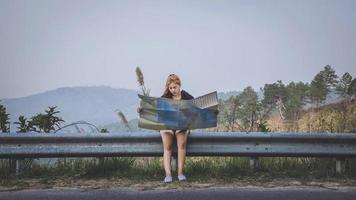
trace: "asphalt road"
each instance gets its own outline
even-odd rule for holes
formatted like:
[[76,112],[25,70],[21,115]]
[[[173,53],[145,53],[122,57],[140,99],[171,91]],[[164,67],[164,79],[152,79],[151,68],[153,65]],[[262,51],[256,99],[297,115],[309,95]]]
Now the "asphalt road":
[[56,189],[44,190],[34,190],[12,191],[0,192],[0,200],[12,200],[16,199],[33,200],[65,200],[74,199],[79,200],[114,199],[119,199],[132,200],[141,199],[148,200],[152,199],[163,200],[177,200],[202,199],[213,200],[217,199],[232,200],[244,199],[257,200],[274,200],[278,199],[295,200],[305,200],[309,199],[318,200],[356,200],[356,187],[346,187],[329,189],[316,187],[295,187],[273,188],[264,188],[252,187],[250,188],[218,188],[171,190],[160,190],[138,191],[126,189],[105,189],[91,190],[69,189],[60,190]]

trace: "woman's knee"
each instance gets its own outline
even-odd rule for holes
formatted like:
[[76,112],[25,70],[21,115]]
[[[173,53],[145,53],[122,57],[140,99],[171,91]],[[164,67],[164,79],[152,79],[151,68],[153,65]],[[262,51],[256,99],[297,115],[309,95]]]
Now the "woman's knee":
[[164,151],[167,151],[171,152],[172,150],[172,144],[163,144]]
[[169,131],[172,131],[170,130],[160,130],[161,135],[164,149],[167,150],[168,150],[172,149],[173,137],[173,133]]
[[186,148],[186,142],[187,144],[186,140],[181,140],[183,141],[177,141],[177,145],[178,149],[183,150],[187,149]]

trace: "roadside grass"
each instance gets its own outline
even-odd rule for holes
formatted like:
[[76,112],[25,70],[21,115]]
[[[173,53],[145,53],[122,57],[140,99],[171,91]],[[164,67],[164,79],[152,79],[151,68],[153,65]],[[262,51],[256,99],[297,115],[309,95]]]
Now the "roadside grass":
[[[335,159],[329,158],[291,158],[277,157],[259,158],[257,166],[253,169],[250,168],[249,157],[186,157],[185,173],[188,177],[189,181],[200,182],[214,181],[227,183],[239,181],[258,182],[267,182],[276,179],[297,180],[303,182],[317,180],[321,181],[334,180],[356,180],[356,159],[348,159],[346,162],[346,171],[342,174],[335,174]],[[22,174],[16,176],[14,170],[10,169],[7,160],[0,160],[0,186],[5,186],[22,185],[27,188],[28,186],[20,180],[26,179],[40,179],[44,185],[50,185],[57,179],[63,179],[67,178],[76,179],[117,179],[128,180],[132,183],[143,183],[149,181],[162,181],[164,174],[162,163],[162,158],[150,158],[114,157],[112,158],[60,158],[51,164],[34,162],[29,170],[25,170]]]

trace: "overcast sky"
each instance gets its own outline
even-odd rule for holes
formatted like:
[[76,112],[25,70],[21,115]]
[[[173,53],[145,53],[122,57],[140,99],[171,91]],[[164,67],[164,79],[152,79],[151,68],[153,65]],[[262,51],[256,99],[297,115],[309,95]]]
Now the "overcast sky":
[[8,98],[21,97],[62,87],[81,86],[109,86],[117,88],[139,89],[136,81],[135,68],[139,64],[145,76],[146,87],[151,88],[151,94],[156,97],[162,93],[166,77],[173,72],[182,78],[182,88],[196,96],[212,91],[241,90],[249,85],[257,90],[266,83],[272,83],[278,80],[285,82],[296,81],[310,82],[316,73],[329,63],[340,76],[345,72],[350,72],[352,76],[356,77],[356,0],[318,1],[314,0],[272,1],[221,1],[196,0],[182,1],[107,1],[80,1],[66,0],[58,1],[36,0],[30,1],[0,0],[0,98]]

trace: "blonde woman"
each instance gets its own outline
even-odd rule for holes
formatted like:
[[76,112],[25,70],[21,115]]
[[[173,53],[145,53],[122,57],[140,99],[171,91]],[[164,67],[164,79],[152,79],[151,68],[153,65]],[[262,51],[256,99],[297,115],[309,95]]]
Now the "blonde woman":
[[[163,152],[164,150],[163,158],[163,162],[165,173],[164,183],[171,183],[173,180],[171,170],[171,164],[172,152],[173,140],[175,136],[176,138],[178,150],[178,177],[177,177],[179,181],[186,181],[187,179],[183,172],[185,162],[186,154],[186,147],[188,134],[188,130],[160,130],[160,132],[163,144]],[[181,81],[179,77],[174,74],[170,74],[167,79],[164,92],[161,97],[168,98],[175,100],[187,100],[195,98],[187,92],[181,89]],[[138,108],[138,112],[141,112],[143,110],[140,108]]]
[[[172,182],[171,165],[172,149],[172,145],[174,137],[176,137],[177,144],[178,150],[178,177],[177,177],[179,181],[185,181],[187,179],[183,173],[186,155],[186,147],[188,134],[188,130],[161,130],[160,132],[163,144],[163,148],[164,152],[163,157],[163,161],[165,172],[165,178],[163,182],[168,183]],[[177,100],[183,100],[181,99],[187,100],[195,98],[187,92],[181,89],[181,81],[179,77],[174,74],[170,74],[167,79],[164,92],[162,97]]]

